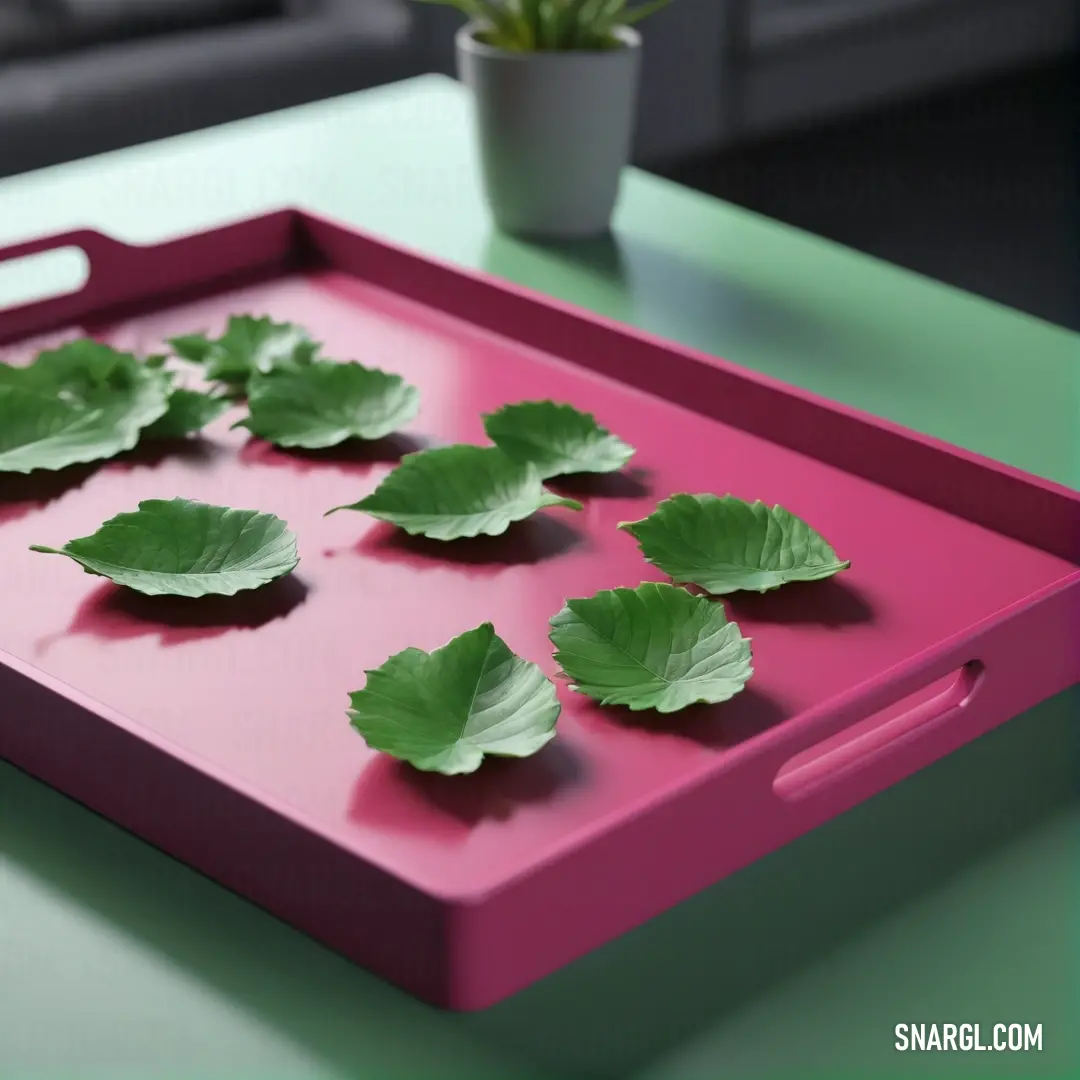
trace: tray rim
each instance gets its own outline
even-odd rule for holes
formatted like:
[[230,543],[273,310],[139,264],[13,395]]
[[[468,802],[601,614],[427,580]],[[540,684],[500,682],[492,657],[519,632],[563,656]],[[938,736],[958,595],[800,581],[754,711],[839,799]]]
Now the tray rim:
[[[415,268],[418,264],[433,268],[437,274],[510,296],[530,306],[602,328],[606,333],[639,341],[658,351],[681,355],[777,396],[802,401],[811,408],[884,432],[1067,502],[1080,525],[1080,492],[790,384],[487,273],[460,267],[303,209],[287,207],[159,243],[132,246],[87,229],[31,240],[0,251],[0,261],[30,252],[74,244],[89,247],[92,259],[138,267],[138,295],[129,299],[122,290],[105,293],[111,300],[103,313],[94,307],[93,275],[79,292],[10,309],[9,314],[29,316],[38,334],[50,331],[54,311],[63,311],[69,318],[110,321],[118,309],[156,310],[178,302],[176,285],[164,291],[146,285],[145,266],[181,249],[230,239],[267,225],[267,235],[242,259],[230,259],[223,276],[199,273],[190,279],[200,295],[229,288],[237,274],[271,278],[294,272],[339,272],[396,296],[404,295],[373,275],[343,266],[325,247],[326,240],[357,244],[365,255],[389,253]],[[674,797],[685,788],[721,776],[747,759],[770,753],[775,745],[802,741],[802,736],[813,734],[811,746],[819,740],[818,728],[846,703],[877,694],[951,642],[957,645],[1049,596],[1080,586],[1080,541],[1073,571],[1000,609],[948,639],[943,639],[791,718],[785,723],[726,750],[723,757],[707,760],[667,788],[560,838],[550,846],[548,859],[602,831],[614,820]],[[10,668],[115,724],[245,796],[267,805],[304,828],[323,836],[318,822],[284,800],[272,800],[200,755],[186,750],[140,723],[0,648],[0,669]],[[403,298],[460,319],[450,306],[409,295]],[[502,879],[495,891],[532,872],[538,864]],[[369,858],[327,836],[323,837],[356,857]],[[644,392],[671,404],[671,399],[646,388]],[[864,478],[896,490],[886,482],[869,475]],[[229,251],[249,251],[234,241]],[[743,429],[737,419],[720,421]],[[602,371],[601,376],[632,386]],[[428,884],[413,883],[434,895]],[[461,903],[460,894],[444,897]],[[554,354],[576,367],[575,360]]]
[[[1038,607],[1048,605],[1056,612],[1080,598],[1080,567],[951,636],[849,688],[687,772],[661,790],[594,819],[551,842],[537,861],[471,893],[463,889],[439,890],[324,832],[319,822],[289,802],[263,792],[215,764],[33,665],[0,650],[0,675],[27,680],[42,696],[57,697],[139,741],[147,751],[172,760],[342,853],[470,919],[478,909],[502,897],[659,806],[679,802],[717,784],[729,771],[773,762],[780,753],[786,761],[854,723],[853,716],[871,714],[914,691],[902,688],[967,662],[969,649],[980,637],[1000,642],[1005,622],[1031,616]],[[765,391],[847,419],[969,465],[983,474],[1039,492],[1060,508],[1065,520],[1080,523],[1080,494],[1071,489],[712,356],[482,272],[461,268],[300,210],[288,209],[260,215],[176,240],[135,248],[87,230],[40,240],[0,252],[0,259],[11,257],[11,250],[47,247],[71,240],[97,245],[104,258],[132,259],[135,277],[146,260],[229,240],[246,255],[230,262],[223,276],[190,282],[203,294],[239,285],[236,274],[280,275],[298,271],[338,270],[393,293],[380,279],[336,265],[326,244],[353,242],[363,253],[388,252],[409,266],[426,265],[435,273],[515,298],[519,302],[707,367]],[[48,323],[54,312],[66,312],[65,329],[81,320],[108,319],[126,306],[142,311],[166,307],[183,299],[174,288],[154,291],[152,276],[149,290],[131,299],[116,298],[103,308],[79,308],[95,298],[90,284],[75,296],[12,309],[31,316],[30,323]],[[1044,664],[1043,682],[1073,678],[1077,665],[1053,657]],[[234,241],[250,232],[256,240],[251,250]],[[1065,561],[1077,562],[1069,536]],[[940,749],[926,756],[924,766],[944,755]]]

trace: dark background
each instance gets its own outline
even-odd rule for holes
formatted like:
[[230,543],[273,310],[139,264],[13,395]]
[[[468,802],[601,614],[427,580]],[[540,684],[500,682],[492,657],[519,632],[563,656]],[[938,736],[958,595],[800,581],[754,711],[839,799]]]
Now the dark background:
[[1080,330],[1080,279],[1077,67],[1073,58],[995,76],[777,138],[663,166],[656,170],[685,184],[881,258],[1075,330]]

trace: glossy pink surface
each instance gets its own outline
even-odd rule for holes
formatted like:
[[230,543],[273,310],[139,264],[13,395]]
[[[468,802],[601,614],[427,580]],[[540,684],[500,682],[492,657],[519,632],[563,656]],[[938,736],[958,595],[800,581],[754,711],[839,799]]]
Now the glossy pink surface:
[[[267,313],[309,327],[333,357],[355,358],[401,374],[421,388],[424,410],[403,439],[339,463],[332,454],[294,456],[227,429],[243,411],[227,416],[185,454],[106,468],[43,507],[5,505],[0,590],[7,603],[0,646],[295,808],[340,842],[426,889],[451,896],[480,894],[522,871],[601,817],[627,809],[715,760],[732,746],[844,691],[1069,573],[1072,567],[1057,558],[706,419],[540,356],[522,357],[513,347],[341,276],[329,274],[238,292],[117,327],[106,338],[120,348],[155,350],[166,337],[203,328],[217,334],[231,312]],[[408,645],[429,649],[488,619],[513,649],[555,675],[546,623],[566,598],[662,578],[616,524],[647,515],[658,500],[679,491],[712,491],[778,503],[812,522],[853,566],[834,580],[731,601],[730,611],[753,642],[755,677],[741,699],[694,715],[634,729],[562,687],[559,742],[530,763],[499,770],[501,783],[418,778],[366,749],[346,720],[347,693],[363,685],[365,671]],[[416,541],[361,514],[323,512],[367,495],[390,469],[398,449],[431,442],[484,441],[480,415],[510,401],[547,397],[576,404],[639,449],[628,475],[593,482],[613,493],[584,497],[585,512],[545,511],[503,538],[446,545]],[[270,511],[284,518],[299,536],[301,563],[292,580],[229,604],[171,604],[135,597],[62,561],[27,551],[31,542],[58,546],[145,499],[176,496]]]
[[[488,1003],[846,807],[1069,682],[1077,675],[1059,640],[1047,641],[1048,659],[1034,663],[1030,635],[1041,628],[1055,637],[1076,612],[1076,563],[866,479],[399,296],[340,271],[298,273],[97,327],[100,336],[118,347],[149,352],[176,333],[220,331],[229,313],[267,314],[307,326],[332,357],[360,360],[402,374],[422,390],[422,414],[402,436],[346,452],[286,453],[230,429],[235,411],[181,452],[142,453],[69,478],[0,478],[0,676],[4,652],[101,705],[118,722],[331,842],[430,896],[465,905],[451,966],[475,953],[476,976],[424,995],[463,1008]],[[817,527],[853,566],[834,580],[729,600],[729,611],[753,642],[755,675],[746,692],[726,705],[633,722],[561,687],[560,738],[530,761],[490,763],[472,778],[425,777],[368,750],[346,720],[347,694],[392,653],[412,645],[429,650],[487,619],[517,652],[555,676],[547,623],[566,598],[661,578],[616,524],[647,515],[659,500],[681,491],[725,493],[782,504]],[[370,493],[404,450],[452,441],[484,441],[480,415],[507,402],[550,397],[585,409],[639,450],[626,473],[572,485],[585,511],[546,510],[501,538],[438,544],[412,539],[358,513],[322,514]],[[272,511],[297,531],[302,562],[292,577],[234,600],[181,602],[140,597],[80,572],[71,561],[29,552],[30,543],[58,546],[145,499],[177,496]],[[813,808],[794,811],[768,783],[787,759],[914,691],[940,687],[965,662],[1000,665],[1016,655],[1012,690],[981,688],[982,669],[921,719],[955,718],[988,701],[967,727]],[[535,876],[563,855],[585,855],[587,842],[649,815],[682,796],[708,778],[727,817],[702,834],[689,817],[657,827],[655,848],[597,856],[594,879]],[[532,919],[537,943],[495,963],[491,951]],[[603,889],[633,871],[643,896],[621,909]],[[488,898],[513,881],[509,905],[492,909],[489,938],[477,915]],[[978,644],[1004,610],[1036,614]],[[573,900],[577,917],[551,921],[550,906]],[[739,837],[728,835],[735,803]],[[112,783],[138,783],[120,769]],[[109,773],[109,760],[84,764]],[[406,971],[383,971],[410,985]]]

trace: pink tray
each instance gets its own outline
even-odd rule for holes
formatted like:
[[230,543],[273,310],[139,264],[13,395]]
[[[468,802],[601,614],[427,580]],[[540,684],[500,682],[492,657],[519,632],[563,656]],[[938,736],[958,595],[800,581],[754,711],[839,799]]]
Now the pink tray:
[[[74,244],[88,253],[93,273],[81,293],[0,314],[0,338],[9,359],[29,358],[44,339],[79,328],[121,347],[151,351],[175,333],[220,330],[229,313],[265,314],[306,325],[331,354],[398,371],[420,386],[425,407],[408,435],[347,456],[286,454],[229,429],[229,415],[186,452],[134,455],[69,476],[0,477],[0,754],[421,998],[455,1009],[484,1008],[804,833],[1080,679],[1080,498],[1073,492],[512,286],[436,262],[293,210],[154,247],[130,248],[92,232],[71,233],[0,252],[1,259]],[[732,703],[636,724],[561,687],[560,738],[530,761],[488,763],[473,777],[422,776],[368,750],[346,721],[347,693],[363,685],[363,671],[408,645],[430,649],[489,618],[514,650],[555,674],[547,622],[567,598],[660,577],[617,526],[675,491],[711,491],[781,503],[817,526],[853,566],[838,578],[729,603],[754,648],[755,679]],[[420,443],[483,440],[480,414],[509,401],[543,397],[574,402],[639,448],[633,473],[582,486],[585,512],[546,511],[500,539],[440,545],[410,541],[361,514],[322,512],[370,492],[401,451]],[[26,548],[33,542],[59,545],[146,498],[182,496],[276,512],[298,532],[302,561],[294,577],[230,603],[146,601]]]

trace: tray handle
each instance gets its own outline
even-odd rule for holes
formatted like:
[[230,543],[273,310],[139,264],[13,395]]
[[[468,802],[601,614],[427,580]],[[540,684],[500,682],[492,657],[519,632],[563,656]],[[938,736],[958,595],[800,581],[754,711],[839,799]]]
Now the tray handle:
[[81,289],[6,309],[0,308],[0,344],[75,324],[90,316],[101,317],[119,307],[129,307],[147,299],[177,293],[194,286],[203,287],[260,274],[280,272],[291,265],[296,252],[300,217],[295,209],[285,209],[220,228],[146,245],[128,244],[90,228],[77,229],[0,248],[0,263],[67,247],[80,248],[89,262],[89,274]]
[[773,810],[790,819],[833,815],[880,791],[1054,693],[1076,684],[1080,675],[1080,656],[1075,649],[1075,622],[1080,610],[1080,575],[1074,575],[1016,604],[1010,616],[981,625],[940,643],[906,665],[884,673],[824,705],[791,732],[777,731],[749,772],[748,780],[759,793],[762,785],[771,788]]
[[95,259],[108,258],[110,253],[130,250],[130,246],[95,230],[85,227],[43,237],[38,237],[6,246],[0,246],[0,263],[52,250],[68,247],[81,248],[93,264]]
[[[875,708],[864,702],[844,711],[841,730],[836,734],[823,736],[787,759],[777,772],[772,785],[774,793],[787,802],[800,802],[837,785],[901,750],[907,742],[917,739],[938,727],[959,720],[984,691],[986,668],[980,659],[971,659],[940,677],[935,671],[923,674],[919,689],[908,693],[894,693],[889,703]],[[927,698],[920,695],[945,679],[948,683]],[[858,717],[851,724],[845,723],[849,717]]]
[[88,265],[87,277],[81,287],[74,290],[52,295],[8,308],[0,304],[0,339],[12,340],[73,319],[90,310],[105,306],[119,298],[140,274],[140,249],[117,240],[93,229],[82,228],[24,241],[0,248],[0,264],[49,252],[72,248],[78,249],[85,255]]

